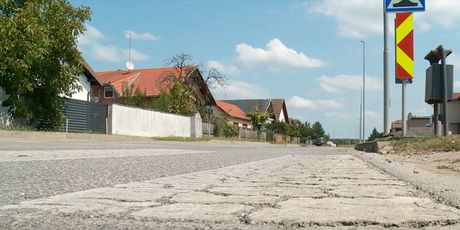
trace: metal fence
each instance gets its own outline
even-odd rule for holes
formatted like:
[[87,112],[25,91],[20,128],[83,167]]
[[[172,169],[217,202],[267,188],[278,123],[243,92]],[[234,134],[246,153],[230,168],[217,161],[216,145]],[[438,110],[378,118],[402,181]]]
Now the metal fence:
[[107,133],[107,105],[97,103],[78,100],[72,99],[66,99],[64,106],[64,114],[66,117],[66,121],[63,128],[63,131],[68,132],[93,133]]
[[203,136],[214,136],[214,134],[215,124],[213,122],[207,121],[203,121],[202,124],[202,128]]
[[[236,137],[239,139],[255,140],[266,141],[273,141],[274,139],[274,135],[272,132],[268,131],[261,131],[260,134],[255,130],[244,128],[239,127],[237,128],[235,127],[237,131],[238,135]],[[210,121],[203,121],[202,124],[202,128],[203,136],[214,136],[216,127],[216,124]]]

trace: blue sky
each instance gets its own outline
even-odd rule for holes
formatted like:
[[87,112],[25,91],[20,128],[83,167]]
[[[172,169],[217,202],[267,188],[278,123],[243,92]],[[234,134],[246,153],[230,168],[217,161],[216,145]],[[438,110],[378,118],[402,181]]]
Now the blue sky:
[[[382,89],[383,69],[383,29],[382,0],[317,0],[289,1],[273,0],[231,1],[199,0],[191,1],[179,0],[157,1],[143,0],[81,1],[71,0],[72,4],[90,6],[93,13],[92,21],[87,23],[87,32],[79,40],[79,47],[85,58],[96,71],[124,69],[128,56],[127,52],[129,43],[125,35],[127,30],[133,32],[132,59],[136,68],[161,67],[167,58],[177,53],[186,53],[193,56],[194,61],[208,68],[214,67],[222,71],[229,79],[227,87],[213,89],[216,99],[263,98],[283,98],[287,100],[289,116],[308,122],[320,121],[332,137],[356,137],[358,133],[360,89],[362,78],[362,46],[360,40],[366,40],[367,83],[366,102],[366,134],[374,127],[383,130],[383,93]],[[427,12],[415,14],[415,74],[414,83],[408,86],[408,111],[416,115],[428,115],[432,110],[424,101],[425,71],[429,63],[422,58],[431,49],[442,44],[454,51],[447,61],[460,65],[460,12],[460,0],[427,0]],[[391,120],[401,119],[401,86],[394,84],[394,45],[391,41],[390,50],[391,96]],[[456,90],[460,90],[460,78],[455,76]],[[391,23],[395,14],[390,14]],[[392,32],[390,40],[394,40]]]

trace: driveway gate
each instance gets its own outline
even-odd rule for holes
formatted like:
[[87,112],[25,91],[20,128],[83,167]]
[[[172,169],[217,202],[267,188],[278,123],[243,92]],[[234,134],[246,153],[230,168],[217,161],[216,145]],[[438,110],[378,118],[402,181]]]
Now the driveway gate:
[[108,105],[72,99],[66,99],[64,106],[64,113],[67,119],[64,127],[64,131],[69,132],[92,133],[106,133],[107,127],[107,115]]

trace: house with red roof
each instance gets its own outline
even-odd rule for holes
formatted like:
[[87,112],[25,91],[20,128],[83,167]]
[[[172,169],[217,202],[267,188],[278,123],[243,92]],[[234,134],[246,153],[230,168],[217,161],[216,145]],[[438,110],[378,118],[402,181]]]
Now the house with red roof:
[[184,80],[196,87],[196,91],[197,95],[193,95],[194,99],[202,102],[200,103],[212,106],[216,106],[216,103],[211,93],[198,68],[194,67],[188,67],[184,72],[184,68],[174,67],[163,67],[159,68],[151,68],[128,70],[117,70],[113,71],[97,72],[97,78],[101,85],[92,85],[92,96],[93,100],[104,104],[111,104],[116,103],[119,98],[124,96],[123,93],[123,87],[127,86],[137,88],[144,92],[146,96],[145,108],[151,108],[155,101],[162,91],[169,91],[172,85],[171,76],[175,77],[180,80]]
[[[449,127],[449,131],[453,134],[460,134],[460,92],[454,92],[452,96],[452,99],[448,101],[448,111]],[[439,110],[442,114],[443,109],[442,108],[442,104],[440,104],[440,106]],[[441,124],[441,128],[442,130],[442,126]]]
[[213,114],[219,116],[224,116],[228,117],[229,120],[235,127],[242,128],[252,129],[251,119],[250,118],[246,116],[246,114],[242,109],[237,106],[233,104],[228,103],[224,101],[219,100],[215,102],[217,103],[217,109],[214,109]]
[[270,116],[269,120],[273,121],[284,122],[289,124],[290,120],[288,114],[286,103],[284,99],[240,99],[238,100],[225,100],[226,103],[232,104],[242,109],[245,113],[249,114],[253,111],[255,107],[258,107],[260,111],[266,111]]

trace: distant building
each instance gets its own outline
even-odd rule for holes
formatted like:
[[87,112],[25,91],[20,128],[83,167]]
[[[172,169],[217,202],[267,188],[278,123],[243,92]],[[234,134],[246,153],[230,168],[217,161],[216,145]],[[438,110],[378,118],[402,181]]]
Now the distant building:
[[92,85],[92,93],[91,95],[93,100],[105,104],[111,104],[116,103],[117,99],[123,96],[123,87],[125,86],[137,88],[146,94],[145,108],[152,108],[155,99],[164,91],[169,91],[172,85],[171,82],[171,77],[183,78],[188,83],[195,86],[197,89],[197,95],[193,95],[194,100],[199,100],[202,104],[206,104],[215,107],[216,103],[211,93],[198,68],[192,67],[186,71],[182,71],[178,68],[174,67],[164,67],[160,68],[152,68],[128,70],[119,70],[103,72],[97,72],[97,77],[101,84],[102,85]]
[[227,116],[229,120],[230,123],[236,127],[241,128],[253,129],[252,128],[252,126],[251,119],[246,116],[246,113],[237,106],[223,101],[216,101],[218,109],[214,110],[213,113],[214,114],[218,116]]
[[74,93],[71,97],[71,99],[81,100],[86,101],[90,101],[91,99],[91,90],[94,85],[101,86],[101,83],[97,80],[95,71],[94,71],[88,63],[84,60],[82,62],[83,68],[83,72],[78,77],[77,75],[78,81],[78,85],[81,86],[81,91]]
[[237,106],[243,110],[247,114],[251,113],[255,107],[258,107],[260,111],[265,111],[269,113],[271,120],[276,120],[276,121],[289,123],[290,122],[287,109],[286,104],[284,99],[248,99],[244,100],[242,99],[240,100],[224,100],[224,102],[232,104]]
[[[453,93],[453,98],[448,103],[448,111],[449,127],[449,131],[453,134],[460,134],[460,93],[456,92],[458,93]],[[440,110],[441,115],[443,110],[442,108],[442,104],[441,103],[439,107],[441,109]],[[442,129],[442,124],[441,126],[441,131]]]
[[[411,114],[413,113],[409,113],[406,121],[407,123],[407,135],[410,136],[429,136],[433,135],[433,130],[431,122],[431,117],[429,116],[415,116]],[[402,121],[400,120],[396,120],[391,123],[391,132],[393,136],[401,136],[402,132]]]

